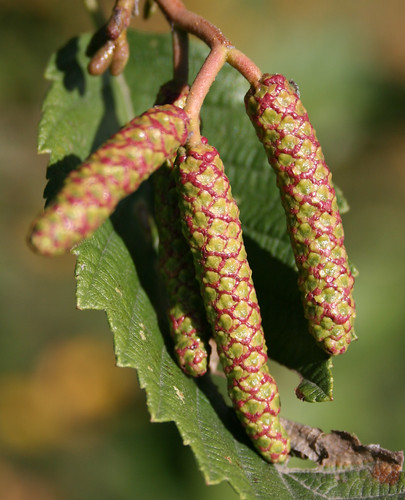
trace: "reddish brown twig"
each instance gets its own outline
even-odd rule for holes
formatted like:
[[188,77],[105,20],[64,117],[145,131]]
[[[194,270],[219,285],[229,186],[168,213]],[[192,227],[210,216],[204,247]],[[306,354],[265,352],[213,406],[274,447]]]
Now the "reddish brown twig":
[[[157,4],[176,33],[189,33],[197,37],[207,44],[211,51],[191,87],[185,110],[190,117],[191,131],[190,143],[195,144],[200,141],[199,122],[199,115],[201,107],[210,88],[218,73],[226,62],[230,64],[246,78],[251,84],[257,82],[262,74],[259,68],[244,54],[235,48],[228,38],[216,26],[197,14],[188,10],[180,0],[156,0]],[[174,62],[179,73],[181,67],[180,60],[175,58]],[[185,53],[180,50],[178,54]]]

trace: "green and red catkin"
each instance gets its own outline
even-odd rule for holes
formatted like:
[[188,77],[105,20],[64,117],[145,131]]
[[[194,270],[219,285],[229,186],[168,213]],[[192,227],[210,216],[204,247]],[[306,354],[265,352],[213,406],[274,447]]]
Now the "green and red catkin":
[[276,384],[268,370],[266,349],[259,307],[244,246],[238,208],[232,196],[229,181],[224,172],[223,164],[217,150],[204,142],[184,150],[180,149],[176,170],[181,212],[183,219],[183,231],[190,245],[205,307],[214,335],[222,365],[228,380],[228,392],[238,416],[256,448],[266,460],[276,463],[282,463],[289,453],[289,439],[279,420],[280,402]]
[[186,140],[188,133],[188,117],[182,109],[172,105],[153,107],[141,116],[135,118],[113,136],[95,152],[76,170],[69,174],[62,189],[40,217],[34,222],[30,238],[30,244],[38,252],[45,255],[55,255],[63,253],[79,242],[93,233],[111,214],[120,200],[137,189],[141,183],[151,175],[166,159],[171,157]]
[[[204,375],[207,370],[208,354],[203,340],[209,336],[210,328],[207,322],[205,311],[194,269],[193,259],[187,242],[182,233],[177,190],[173,171],[174,155],[171,159],[167,160],[153,176],[155,219],[159,236],[159,263],[161,272],[167,292],[169,325],[174,344],[174,349],[178,363],[185,373],[195,377]],[[162,87],[157,101],[173,102],[177,106],[183,108],[188,92],[188,85],[178,90],[173,85],[169,84]]]
[[203,304],[195,274],[193,259],[188,245],[182,233],[178,202],[178,195],[171,162],[167,161],[154,175],[155,203],[155,216],[159,237],[159,264],[166,288],[168,300],[168,311],[170,331],[173,339],[175,352],[178,363],[185,373],[195,377],[206,374],[208,357],[203,338],[209,337],[210,329],[207,321]]
[[266,151],[270,163],[275,171],[283,205],[287,216],[287,225],[291,240],[299,275],[298,283],[310,332],[328,353],[334,355],[343,353],[355,337],[353,327],[355,315],[355,306],[352,296],[354,279],[350,269],[344,243],[344,234],[335,191],[332,184],[331,174],[327,166],[314,129],[302,104],[296,89],[284,76],[264,74],[259,82],[249,90],[245,98],[246,110]]

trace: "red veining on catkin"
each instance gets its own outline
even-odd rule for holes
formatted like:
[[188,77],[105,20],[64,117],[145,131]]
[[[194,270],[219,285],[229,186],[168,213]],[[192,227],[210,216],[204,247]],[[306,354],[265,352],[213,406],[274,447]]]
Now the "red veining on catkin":
[[[173,164],[177,155],[173,155],[158,170],[153,176],[155,219],[159,237],[159,265],[167,293],[168,313],[170,331],[174,344],[174,349],[178,364],[186,374],[196,377],[204,375],[207,370],[208,353],[204,342],[210,334],[210,328],[207,321],[203,304],[195,274],[193,260],[188,244],[182,233],[181,221],[175,177],[173,171]],[[159,105],[161,101],[172,103],[179,107],[183,108],[188,92],[188,85],[180,87],[173,82],[169,82],[161,87],[157,100]]]
[[77,169],[69,174],[62,189],[40,217],[34,222],[30,238],[30,243],[34,250],[45,255],[56,255],[68,251],[71,247],[92,234],[107,218],[114,210],[120,200],[137,189],[141,183],[147,178],[186,141],[188,133],[188,117],[182,109],[172,105],[154,107],[139,117],[135,118],[115,134]]
[[276,172],[278,185],[287,218],[287,224],[299,274],[298,283],[301,292],[305,315],[309,322],[310,332],[328,353],[335,355],[343,353],[355,336],[353,328],[355,309],[352,293],[354,279],[350,269],[344,243],[344,232],[330,173],[314,130],[295,88],[284,76],[264,74],[257,86],[252,86],[245,98],[246,110],[267,153],[269,162]]
[[228,391],[238,416],[255,446],[266,460],[279,463],[285,460],[289,451],[289,439],[279,420],[280,403],[276,383],[269,373],[267,363],[267,351],[261,321],[260,311],[244,246],[238,208],[232,196],[229,181],[224,172],[224,168],[217,150],[204,142],[191,147],[178,157],[178,187],[181,198],[180,207],[183,218],[183,231],[190,244],[208,318],[212,328],[223,368],[228,380]]

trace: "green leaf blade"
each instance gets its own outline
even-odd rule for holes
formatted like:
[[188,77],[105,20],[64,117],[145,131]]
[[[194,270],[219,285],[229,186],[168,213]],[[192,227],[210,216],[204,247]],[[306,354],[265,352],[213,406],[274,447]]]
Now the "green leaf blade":
[[[114,339],[117,365],[136,368],[141,386],[146,390],[148,407],[153,422],[174,421],[186,444],[190,445],[208,485],[226,481],[245,499],[336,498],[375,498],[377,491],[390,498],[392,490],[401,495],[405,490],[403,475],[394,486],[378,483],[366,465],[351,471],[299,471],[271,465],[263,461],[250,446],[231,408],[227,407],[209,376],[197,381],[186,377],[176,364],[172,355],[159,294],[159,280],[155,273],[155,252],[145,221],[150,215],[148,182],[143,189],[121,204],[114,215],[90,238],[74,249],[76,255],[77,303],[80,309],[105,310]],[[274,177],[243,108],[243,98],[248,84],[230,68],[224,68],[209,95],[203,109],[204,133],[221,152],[234,194],[240,207],[247,249],[262,310],[270,357],[300,373],[302,378],[297,392],[307,401],[327,401],[332,398],[332,362],[315,344],[307,332],[296,287],[296,275],[284,217]],[[58,189],[64,176],[130,118],[120,82],[108,76],[97,78],[88,76],[85,69],[88,62],[85,53],[90,37],[85,35],[68,43],[50,62],[46,74],[52,85],[45,101],[39,133],[39,151],[50,154],[48,198]],[[126,79],[131,90],[132,105],[137,115],[152,106],[159,86],[171,77],[171,46],[169,37],[130,33],[131,54],[138,54],[126,71]],[[191,73],[195,74],[208,50],[196,44],[192,49]]]

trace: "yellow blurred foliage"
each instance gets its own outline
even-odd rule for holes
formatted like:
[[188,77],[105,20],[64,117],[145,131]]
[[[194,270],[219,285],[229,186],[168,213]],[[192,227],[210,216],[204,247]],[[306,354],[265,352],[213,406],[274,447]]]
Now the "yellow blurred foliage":
[[0,496],[1,500],[59,500],[64,498],[50,482],[37,476],[26,473],[7,463],[0,461]]
[[32,373],[27,374],[15,373],[4,375],[0,380],[0,442],[18,452],[34,452],[54,446],[63,446],[67,444],[76,431],[82,427],[114,415],[136,398],[138,390],[136,383],[135,373],[115,367],[112,345],[108,342],[98,340],[89,336],[81,336],[52,346],[42,353]]

